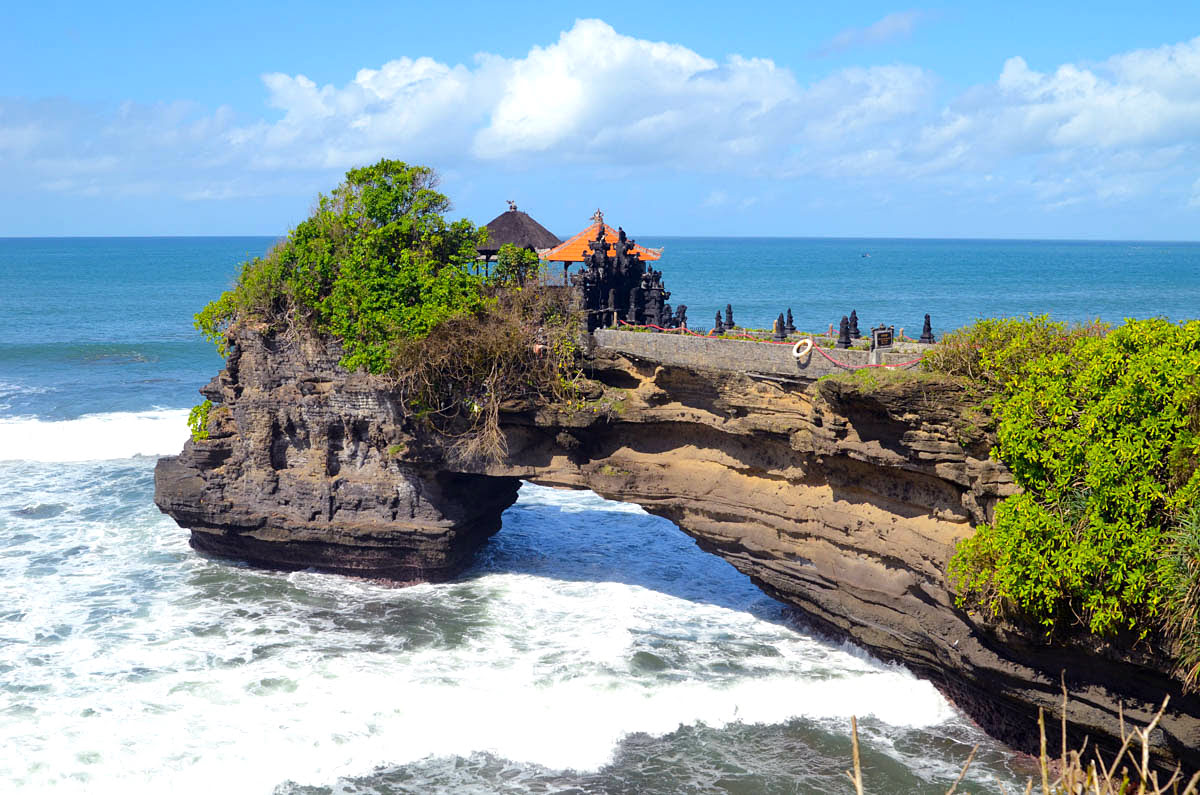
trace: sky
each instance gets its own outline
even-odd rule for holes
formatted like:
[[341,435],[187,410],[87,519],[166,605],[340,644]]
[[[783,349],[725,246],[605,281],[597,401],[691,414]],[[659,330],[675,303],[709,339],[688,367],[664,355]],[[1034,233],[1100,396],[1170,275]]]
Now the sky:
[[7,6],[0,29],[0,236],[117,235],[282,235],[307,215],[318,195],[333,188],[347,169],[386,157],[435,167],[458,216],[484,224],[514,202],[560,236],[582,230],[596,208],[635,235],[804,236],[1200,240],[1200,3],[963,3],[914,6],[872,2],[679,3],[357,2],[60,3],[51,1]]

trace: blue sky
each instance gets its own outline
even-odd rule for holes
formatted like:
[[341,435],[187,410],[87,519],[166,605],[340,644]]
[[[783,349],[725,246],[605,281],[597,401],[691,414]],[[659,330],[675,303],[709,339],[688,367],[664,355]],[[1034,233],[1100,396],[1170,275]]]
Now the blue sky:
[[581,229],[596,206],[635,234],[1200,239],[1200,5],[1193,3],[986,3],[908,6],[879,3],[618,3],[292,3],[284,5],[124,3],[118,8],[55,2],[7,8],[0,37],[0,235],[283,234],[349,167],[387,156],[437,167],[458,214],[486,223],[512,199],[560,235]]

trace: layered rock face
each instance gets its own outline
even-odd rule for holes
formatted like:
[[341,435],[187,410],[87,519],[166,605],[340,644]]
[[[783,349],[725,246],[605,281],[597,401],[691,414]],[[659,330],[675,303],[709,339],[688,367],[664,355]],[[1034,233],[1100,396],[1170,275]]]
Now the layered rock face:
[[1060,676],[1069,688],[1072,742],[1111,735],[1123,706],[1126,719],[1145,723],[1168,693],[1172,699],[1157,740],[1168,757],[1200,768],[1200,698],[1182,695],[1160,659],[1101,648],[1077,649],[998,629],[956,607],[945,573],[954,543],[988,518],[997,501],[1016,490],[1007,469],[987,457],[987,441],[973,425],[966,401],[956,389],[936,381],[902,379],[864,385],[840,380],[811,381],[666,365],[599,347],[591,350],[591,375],[604,386],[604,394],[581,409],[512,405],[500,417],[509,451],[498,461],[457,461],[445,443],[414,432],[385,381],[339,369],[334,351],[242,328],[223,372],[204,391],[216,404],[210,440],[188,443],[181,455],[158,462],[155,501],[192,533],[192,544],[201,550],[275,567],[306,567],[406,582],[450,578],[500,525],[500,513],[514,501],[520,480],[595,491],[665,517],[823,629],[846,638],[933,681],[988,732],[1024,750],[1034,750],[1038,707],[1061,712]]
[[382,382],[359,374],[349,375],[337,365],[337,355],[314,345],[283,341],[247,330],[240,336],[221,374],[201,391],[214,402],[209,439],[188,442],[181,456],[159,460],[155,474],[155,503],[190,532],[195,549],[261,565],[293,569],[313,567],[339,573],[411,583],[445,580],[461,571],[474,551],[500,528],[500,514],[516,501],[519,479],[449,471],[432,464],[399,456],[405,442],[397,409]]

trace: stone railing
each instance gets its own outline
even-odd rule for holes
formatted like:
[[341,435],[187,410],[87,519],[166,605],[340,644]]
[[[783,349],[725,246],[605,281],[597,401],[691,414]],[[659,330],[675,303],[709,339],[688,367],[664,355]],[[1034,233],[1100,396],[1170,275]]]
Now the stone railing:
[[[782,376],[805,380],[815,380],[823,376],[861,368],[871,363],[869,351],[850,349],[819,349],[815,346],[807,353],[798,358],[793,354],[795,339],[788,344],[773,344],[763,341],[700,337],[677,333],[643,333],[599,328],[592,336],[595,345],[613,350],[625,355],[676,366],[736,371],[773,376]],[[904,344],[901,349],[879,353],[880,364],[915,366],[926,346]]]

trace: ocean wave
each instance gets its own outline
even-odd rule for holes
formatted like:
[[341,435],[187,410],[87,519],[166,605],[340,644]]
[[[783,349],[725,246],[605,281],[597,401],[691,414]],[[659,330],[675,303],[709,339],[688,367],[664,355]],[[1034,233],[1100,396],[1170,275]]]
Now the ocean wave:
[[[699,726],[720,755],[749,727],[787,727],[763,741],[771,748],[798,746],[811,757],[844,765],[843,751],[827,743],[845,738],[851,715],[857,715],[866,746],[932,778],[953,778],[959,765],[925,758],[929,746],[983,742],[931,685],[853,649],[840,649],[757,612],[761,596],[748,579],[657,517],[612,511],[574,512],[566,508],[620,508],[592,493],[525,486],[489,556],[457,581],[406,588],[306,571],[283,573],[235,567],[190,553],[186,534],[153,507],[150,462],[5,466],[10,493],[0,496],[0,602],[1,699],[9,703],[0,733],[0,781],[19,791],[158,793],[328,791],[378,791],[369,783],[392,770],[413,790],[436,791],[437,759],[458,767],[482,753],[522,776],[548,771],[642,773],[621,756],[630,743],[659,737],[665,753],[680,753],[679,729]],[[545,773],[552,787],[493,779],[468,791],[560,790],[574,775]],[[150,429],[131,415],[99,415],[140,433]],[[171,420],[172,433],[184,428],[182,411],[147,413]],[[707,596],[679,588],[678,578],[704,585]],[[558,562],[552,567],[520,565],[543,556]]]
[[45,394],[53,390],[49,387],[43,386],[32,386],[21,383],[0,380],[0,398],[6,398],[11,396],[20,395]]
[[183,409],[161,409],[141,412],[120,412],[85,415],[75,419],[59,421],[46,421],[33,417],[0,418],[0,460],[20,460],[46,462],[65,462],[121,459],[177,453],[188,437],[187,419],[188,411]]

